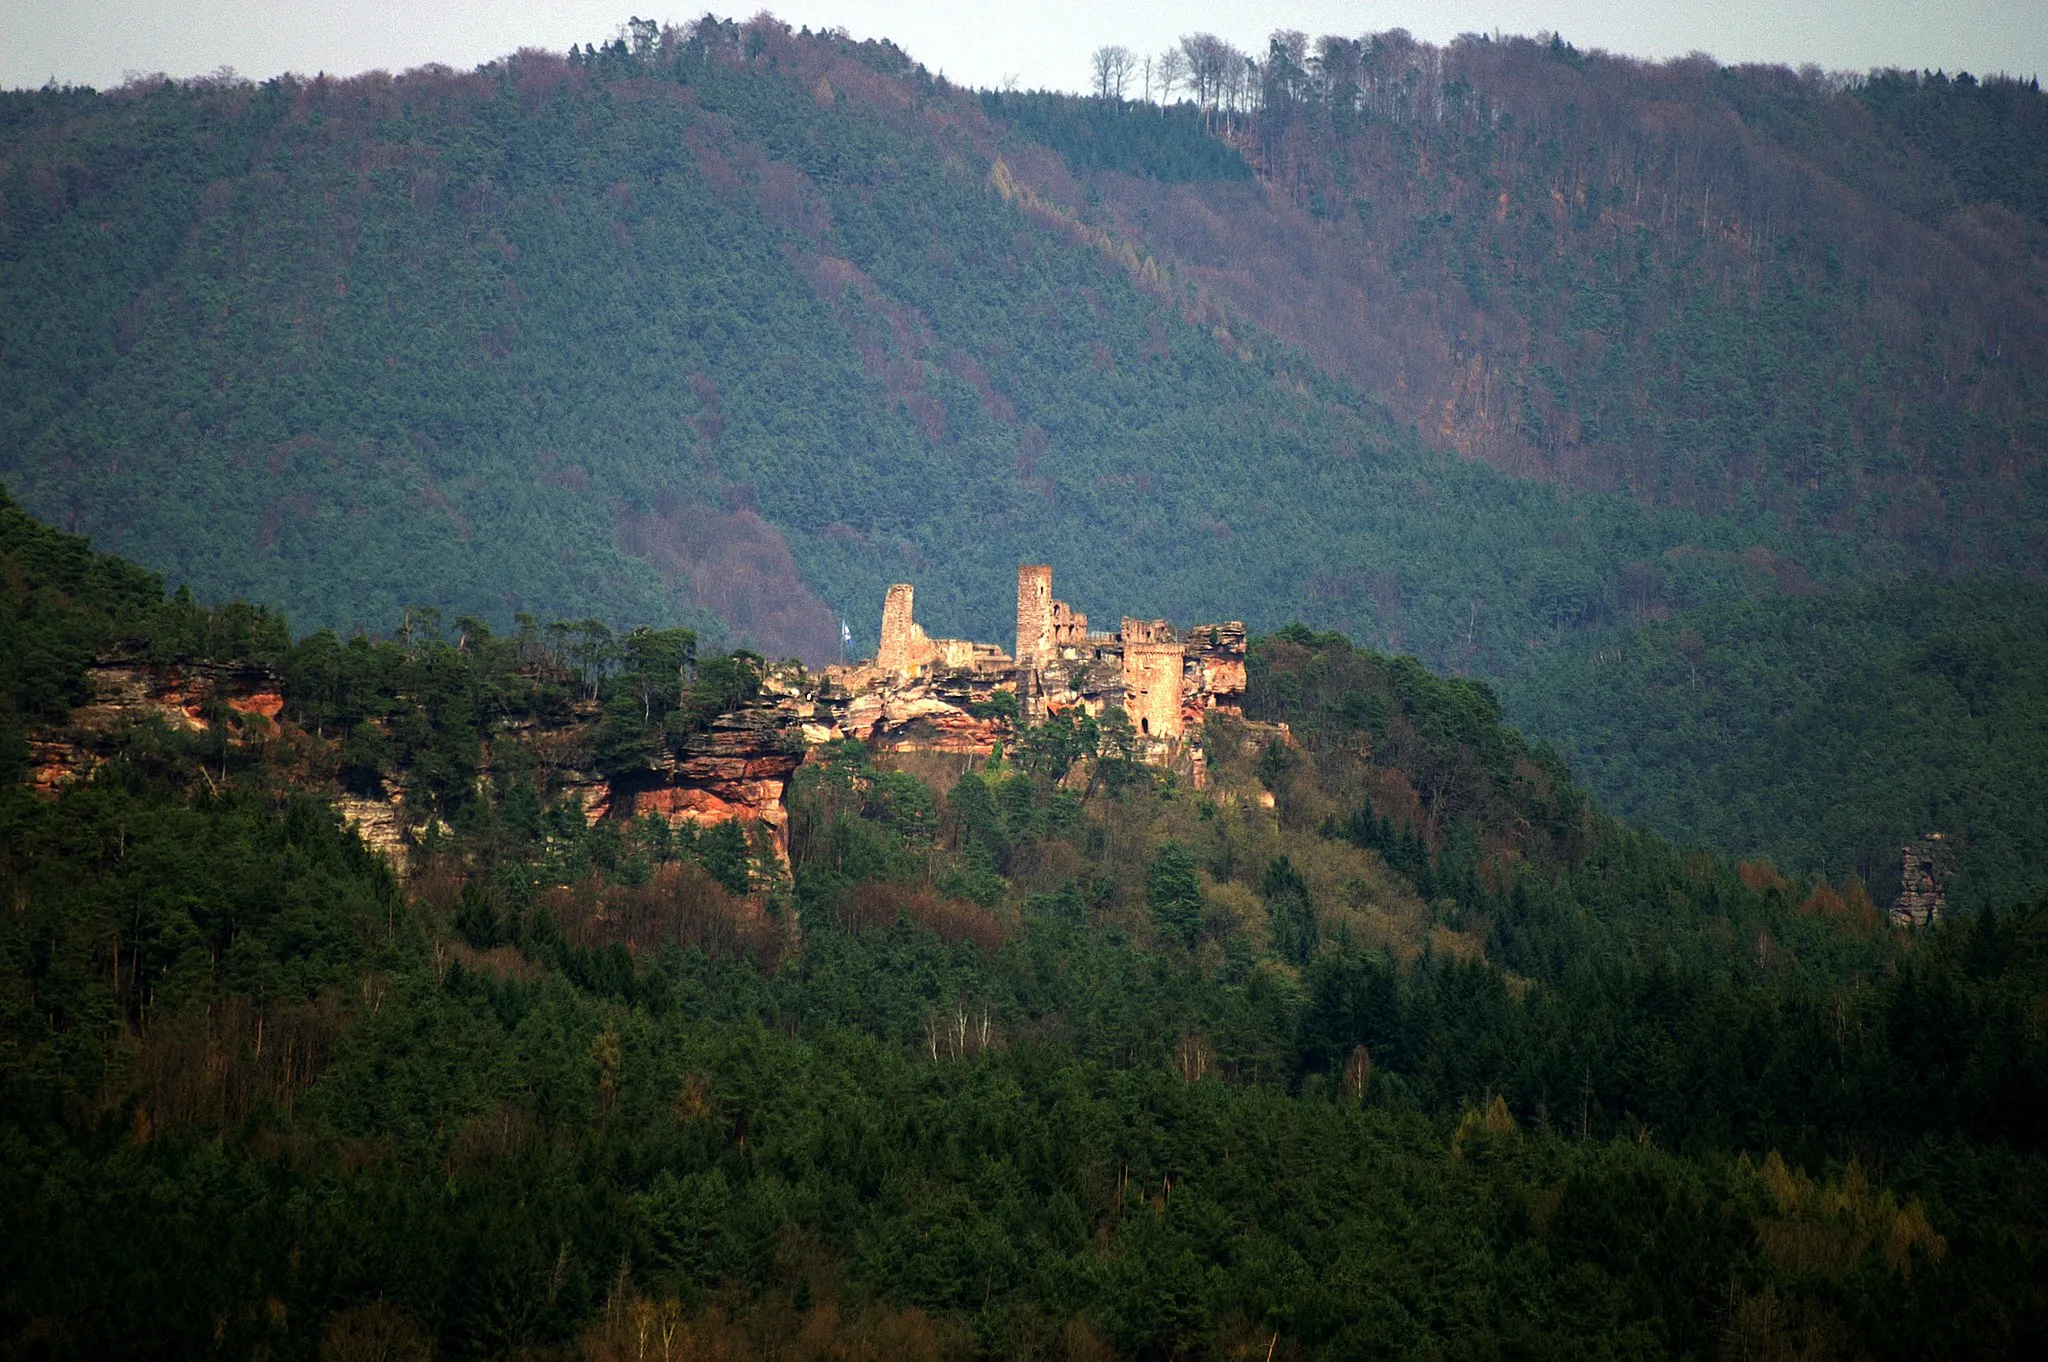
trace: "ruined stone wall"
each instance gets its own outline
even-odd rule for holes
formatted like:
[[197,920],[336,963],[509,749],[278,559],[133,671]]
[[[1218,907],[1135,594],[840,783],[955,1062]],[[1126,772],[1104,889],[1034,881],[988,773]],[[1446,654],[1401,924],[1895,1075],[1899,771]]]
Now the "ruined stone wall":
[[1126,712],[1141,735],[1159,740],[1179,739],[1183,733],[1182,697],[1185,651],[1183,644],[1166,642],[1126,642],[1123,647],[1122,668]]
[[1000,689],[1015,690],[1022,724],[1041,723],[1051,711],[1075,705],[1098,717],[1111,707],[1122,707],[1145,742],[1147,760],[1178,767],[1193,760],[1182,741],[1214,711],[1241,712],[1245,682],[1246,633],[1241,622],[1199,625],[1182,636],[1164,619],[1123,618],[1120,633],[1089,633],[1086,616],[1053,596],[1051,567],[1025,564],[1018,571],[1018,639],[1015,659],[993,644],[928,638],[911,618],[912,592],[909,586],[893,587],[885,604],[884,649],[873,666],[827,668],[826,680],[835,716],[823,729],[889,748],[986,754],[998,739],[998,725],[972,716],[971,707]]
[[1242,622],[1230,621],[1218,624],[1197,625],[1187,632],[1187,688],[1192,706],[1202,711],[1217,710],[1241,714],[1246,682],[1246,629]]
[[914,588],[911,584],[899,583],[889,587],[885,597],[879,649],[876,656],[876,665],[889,673],[900,675],[906,673],[910,651],[910,632],[914,622]]
[[1050,641],[1054,649],[1086,646],[1088,642],[1087,617],[1062,601],[1055,599],[1051,602]]
[[1052,586],[1052,569],[1050,565],[1022,565],[1018,571],[1017,604],[1017,641],[1015,659],[1021,669],[1046,661],[1051,652],[1053,607]]
[[1142,620],[1130,617],[1123,617],[1121,624],[1120,640],[1126,645],[1138,643],[1173,642],[1174,636],[1170,623],[1165,620]]
[[1014,660],[997,645],[971,642],[968,646],[972,651],[968,665],[981,677],[1007,679],[1014,672]]

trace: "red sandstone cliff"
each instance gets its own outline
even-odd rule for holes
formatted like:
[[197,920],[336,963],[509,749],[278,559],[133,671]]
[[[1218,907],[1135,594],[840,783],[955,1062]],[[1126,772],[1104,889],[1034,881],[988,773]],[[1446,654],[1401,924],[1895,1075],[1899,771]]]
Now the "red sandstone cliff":
[[[1094,714],[1145,699],[1145,759],[1203,778],[1195,735],[1209,712],[1237,712],[1244,689],[1245,632],[1241,624],[1199,626],[1178,637],[1160,620],[1142,625],[1147,670],[1135,697],[1120,635],[1079,636],[1023,670],[995,646],[938,639],[893,670],[874,665],[829,668],[820,676],[791,663],[770,670],[756,699],[626,770],[597,771],[590,753],[602,713],[594,701],[582,701],[557,720],[502,719],[483,734],[479,780],[498,768],[534,770],[548,799],[570,798],[590,821],[658,816],[673,825],[740,821],[762,827],[778,854],[787,854],[788,784],[812,747],[848,738],[881,750],[985,756],[1014,735],[1012,722],[983,707],[1001,692],[1022,688],[1051,709],[1077,706]],[[403,873],[430,815],[411,793],[404,770],[383,778],[375,795],[348,791],[339,784],[339,743],[301,730],[286,717],[281,678],[256,668],[108,660],[91,669],[95,700],[32,739],[33,785],[46,794],[92,773],[117,730],[130,723],[159,722],[185,732],[223,728],[230,748],[267,742],[270,755],[333,800],[342,817]],[[907,588],[900,609],[902,630],[912,630]]]

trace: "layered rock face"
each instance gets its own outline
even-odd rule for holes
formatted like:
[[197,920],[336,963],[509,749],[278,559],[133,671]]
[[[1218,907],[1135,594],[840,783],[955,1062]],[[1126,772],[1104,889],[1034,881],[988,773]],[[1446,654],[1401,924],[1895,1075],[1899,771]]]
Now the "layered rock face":
[[[665,751],[644,769],[608,776],[588,768],[589,737],[599,715],[588,703],[560,722],[517,720],[501,723],[486,735],[480,780],[505,756],[505,744],[523,746],[539,759],[541,781],[550,797],[573,800],[589,820],[655,814],[674,824],[740,820],[763,827],[778,854],[786,854],[788,782],[810,742],[827,740],[834,731],[811,722],[816,703],[817,682],[794,665],[770,674],[758,703],[720,717],[676,752]],[[322,744],[283,720],[285,704],[279,677],[257,669],[121,661],[96,663],[89,673],[95,699],[74,709],[66,724],[36,732],[31,739],[31,783],[38,792],[53,798],[63,786],[88,777],[101,760],[108,738],[124,725],[155,721],[180,731],[199,732],[224,724],[231,745],[289,736],[297,746],[295,763],[309,784],[328,793],[345,822],[404,875],[417,832],[429,817],[412,797],[403,772],[385,778],[374,795],[333,786],[329,763],[315,758]]]
[[986,756],[1013,729],[1001,717],[976,717],[975,707],[993,704],[997,692],[1011,688],[1014,665],[1009,657],[991,645],[967,644],[968,653],[952,647],[938,650],[932,662],[910,676],[896,675],[871,664],[828,668],[817,691],[812,727],[821,741],[849,738],[886,751],[927,751]]
[[243,741],[255,731],[268,732],[285,707],[278,678],[262,670],[203,664],[161,664],[119,659],[96,663],[87,672],[95,699],[74,709],[66,724],[33,734],[30,744],[31,783],[40,793],[54,793],[60,786],[89,775],[99,763],[98,749],[106,737],[125,724],[159,721],[178,731],[202,732],[223,721],[229,725],[231,741]]
[[1945,839],[1940,833],[1933,833],[1902,847],[1901,890],[1890,911],[1890,920],[1894,926],[1909,928],[1929,926],[1942,915],[1945,898],[1941,884],[1943,872],[1942,861]]
[[656,815],[673,824],[713,824],[733,819],[760,825],[767,833],[778,855],[787,855],[788,814],[785,797],[790,778],[803,759],[809,706],[801,688],[794,688],[766,697],[766,702],[717,717],[708,732],[690,741],[681,753],[669,752],[645,772],[616,776],[608,784],[601,802],[585,806],[588,817]]

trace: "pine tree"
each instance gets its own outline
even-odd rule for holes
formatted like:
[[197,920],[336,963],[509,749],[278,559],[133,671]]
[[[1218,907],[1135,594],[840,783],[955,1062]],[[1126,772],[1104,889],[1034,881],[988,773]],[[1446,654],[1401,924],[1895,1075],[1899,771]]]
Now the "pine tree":
[[1162,937],[1175,940],[1191,949],[1198,941],[1202,926],[1202,897],[1193,859],[1179,842],[1170,840],[1161,847],[1151,869],[1148,891],[1148,902],[1155,925]]

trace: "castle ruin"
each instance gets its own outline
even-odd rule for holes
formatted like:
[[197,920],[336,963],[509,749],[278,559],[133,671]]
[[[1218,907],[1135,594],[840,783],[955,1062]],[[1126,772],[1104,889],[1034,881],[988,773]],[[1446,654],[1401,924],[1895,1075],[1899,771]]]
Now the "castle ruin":
[[914,621],[914,587],[909,584],[894,584],[886,592],[879,647],[874,664],[897,679],[909,679],[931,662],[935,651],[931,641]]
[[993,644],[929,637],[914,619],[914,586],[893,584],[885,597],[880,646],[872,662],[828,669],[827,677],[847,718],[840,728],[900,750],[989,751],[996,740],[994,725],[974,714],[1000,691],[1015,694],[1020,723],[1038,723],[1073,708],[1099,719],[1114,709],[1127,715],[1141,759],[1202,779],[1200,751],[1190,739],[1210,711],[1241,713],[1245,679],[1245,628],[1240,621],[1206,624],[1178,633],[1167,620],[1124,617],[1116,632],[1090,631],[1087,616],[1054,596],[1051,566],[1031,563],[1018,568],[1015,652]]

